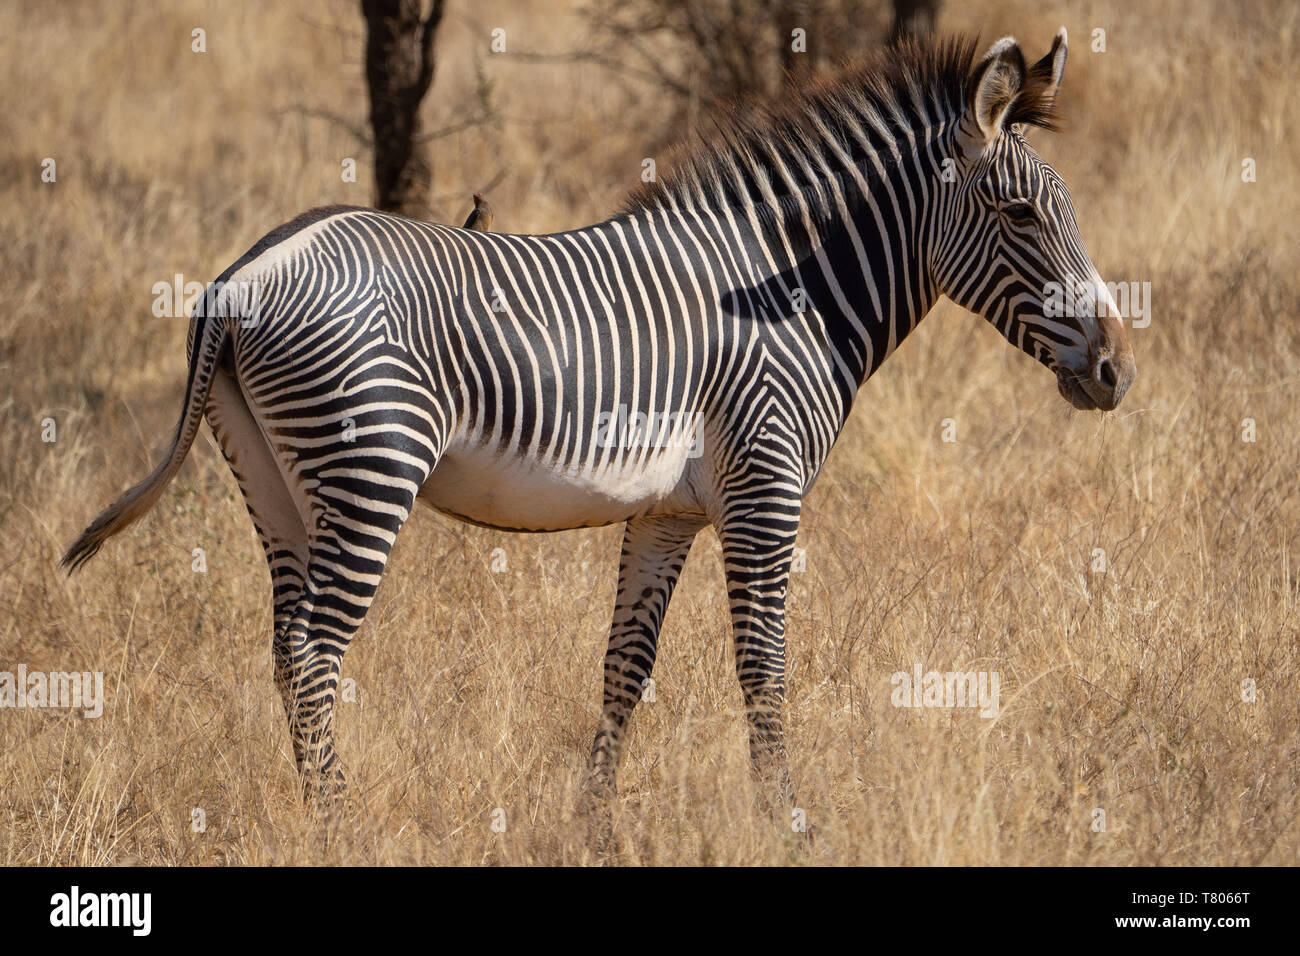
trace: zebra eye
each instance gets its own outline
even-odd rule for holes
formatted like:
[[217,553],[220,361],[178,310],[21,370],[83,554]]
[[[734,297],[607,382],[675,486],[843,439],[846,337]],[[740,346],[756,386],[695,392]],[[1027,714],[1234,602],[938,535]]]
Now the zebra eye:
[[1013,202],[1002,207],[1002,212],[1012,223],[1023,224],[1033,222],[1037,217],[1034,207],[1028,202]]

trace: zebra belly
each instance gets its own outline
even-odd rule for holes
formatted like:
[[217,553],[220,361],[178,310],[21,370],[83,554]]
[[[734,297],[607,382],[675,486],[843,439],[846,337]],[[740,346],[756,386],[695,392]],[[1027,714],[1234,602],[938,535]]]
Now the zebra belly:
[[528,459],[504,457],[502,451],[464,444],[448,448],[419,492],[419,499],[436,510],[456,518],[492,528],[521,531],[557,531],[619,523],[637,515],[696,511],[684,493],[690,460],[683,449],[664,450],[642,462],[616,462],[596,472]]

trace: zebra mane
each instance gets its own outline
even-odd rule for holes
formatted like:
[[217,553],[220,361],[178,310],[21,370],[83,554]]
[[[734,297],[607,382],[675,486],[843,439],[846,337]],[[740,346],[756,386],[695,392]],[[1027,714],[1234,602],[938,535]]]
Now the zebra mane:
[[[959,115],[974,94],[974,60],[978,39],[965,34],[942,39],[905,39],[827,77],[809,79],[774,107],[746,102],[714,118],[714,129],[673,154],[665,175],[638,188],[624,203],[624,212],[686,206],[749,208],[752,204],[770,203],[845,169],[845,159],[855,164],[911,133]],[[1022,88],[1008,110],[1005,122],[1055,129],[1050,65],[1038,64],[1028,70]]]

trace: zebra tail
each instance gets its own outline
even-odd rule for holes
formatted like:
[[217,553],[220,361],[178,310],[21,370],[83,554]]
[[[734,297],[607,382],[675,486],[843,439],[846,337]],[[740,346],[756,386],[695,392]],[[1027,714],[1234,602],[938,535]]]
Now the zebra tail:
[[188,370],[185,402],[169,452],[150,475],[124,493],[97,517],[79,536],[62,557],[60,564],[71,575],[97,553],[105,541],[131,524],[150,510],[180,468],[200,427],[220,353],[229,335],[230,327],[227,319],[209,314],[197,316]]

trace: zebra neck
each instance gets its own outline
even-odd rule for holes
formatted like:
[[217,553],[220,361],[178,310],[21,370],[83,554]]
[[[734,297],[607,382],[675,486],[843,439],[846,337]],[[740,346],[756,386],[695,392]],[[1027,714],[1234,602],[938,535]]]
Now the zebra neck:
[[928,268],[928,224],[938,178],[928,149],[919,143],[882,159],[878,156],[780,198],[775,205],[756,206],[752,219],[774,263],[768,282],[785,318],[800,316],[822,340],[834,364],[845,400],[845,415],[855,393],[933,306],[938,294]]

